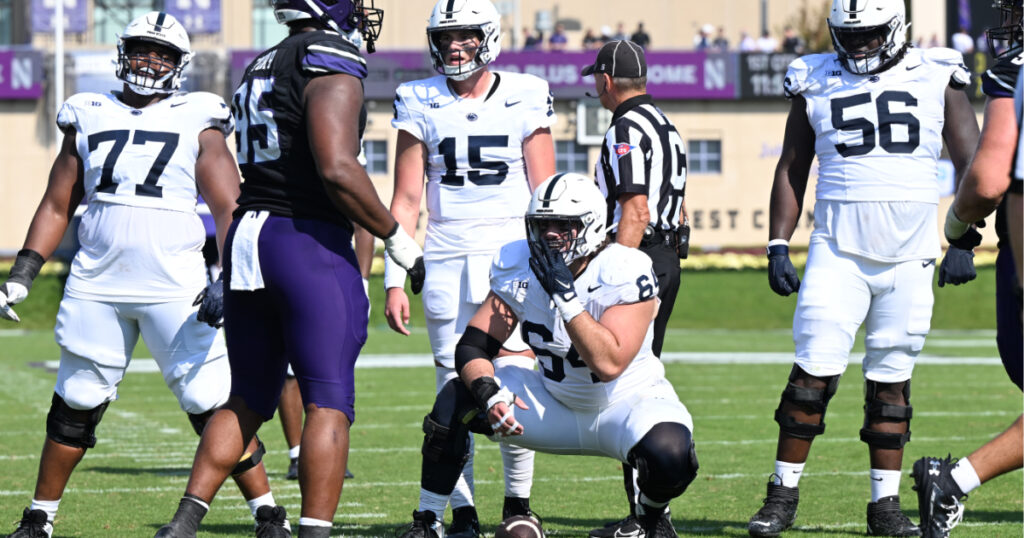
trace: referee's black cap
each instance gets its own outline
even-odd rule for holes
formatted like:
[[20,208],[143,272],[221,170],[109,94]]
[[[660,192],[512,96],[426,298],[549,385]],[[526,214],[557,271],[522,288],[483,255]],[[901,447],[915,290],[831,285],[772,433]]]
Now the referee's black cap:
[[607,43],[599,50],[594,64],[584,67],[581,72],[582,77],[597,73],[606,73],[614,78],[638,78],[647,76],[647,65],[643,48],[634,42],[627,40],[612,40]]

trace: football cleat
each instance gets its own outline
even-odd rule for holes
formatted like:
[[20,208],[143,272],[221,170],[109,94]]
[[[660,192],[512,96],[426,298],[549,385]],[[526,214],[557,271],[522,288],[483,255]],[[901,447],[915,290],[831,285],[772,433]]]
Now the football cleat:
[[347,467],[345,473],[345,478],[348,479],[354,478],[354,475]]
[[957,462],[949,456],[945,459],[926,457],[914,462],[912,473],[914,480],[913,489],[917,492],[922,535],[927,538],[944,538],[949,536],[951,529],[961,522],[964,510],[961,500],[967,498],[951,475],[951,471]]
[[452,523],[448,528],[446,533],[449,538],[477,538],[481,535],[478,517],[474,506],[466,506],[452,509]]
[[763,505],[748,522],[748,531],[751,537],[776,537],[784,531],[792,527],[796,517],[799,498],[799,491],[797,487],[790,488],[780,485],[775,485],[770,477],[767,487],[767,496],[763,501]]
[[442,522],[437,520],[435,514],[431,511],[427,510],[422,512],[413,510],[413,522],[404,527],[400,531],[399,538],[445,538],[445,530]]
[[679,538],[677,533],[671,522],[667,507],[663,507],[659,509],[655,509],[646,506],[642,503],[638,503],[636,506],[637,513],[636,518],[642,532],[639,536],[645,538]]
[[510,497],[506,496],[504,499],[502,514],[502,519],[505,520],[517,515],[533,517],[538,519],[532,511],[530,507],[529,498]]
[[638,538],[644,536],[640,523],[634,515],[629,515],[624,519],[606,524],[604,527],[591,530],[588,534],[589,538]]
[[289,480],[298,480],[298,458],[290,458],[290,463],[285,478]]
[[881,498],[875,502],[867,503],[867,534],[871,536],[893,536],[898,537],[921,536],[921,529],[910,520],[900,509],[900,503],[898,495]]
[[265,505],[257,508],[255,519],[256,528],[255,535],[258,538],[288,538],[292,536],[290,525],[287,520],[286,509],[282,506],[275,506]]
[[45,511],[38,509],[32,510],[25,508],[23,512],[23,516],[16,530],[8,536],[11,538],[50,538],[53,530],[52,524],[48,521],[48,517]]
[[197,531],[200,524],[208,510],[188,494],[179,501],[179,506],[171,521],[159,529],[155,535],[155,538],[196,538]]

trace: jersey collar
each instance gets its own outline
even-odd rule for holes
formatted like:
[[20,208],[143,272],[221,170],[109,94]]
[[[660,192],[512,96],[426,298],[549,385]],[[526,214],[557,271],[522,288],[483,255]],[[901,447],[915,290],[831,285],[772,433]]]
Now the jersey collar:
[[615,109],[612,120],[612,123],[632,109],[645,104],[653,104],[653,100],[649,94],[644,94],[635,96],[623,102]]

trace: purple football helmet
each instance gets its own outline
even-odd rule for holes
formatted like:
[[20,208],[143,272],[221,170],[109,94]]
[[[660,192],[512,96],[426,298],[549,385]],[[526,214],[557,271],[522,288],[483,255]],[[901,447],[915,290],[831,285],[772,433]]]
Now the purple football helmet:
[[316,20],[331,30],[344,34],[357,30],[361,33],[366,43],[367,51],[371,53],[375,50],[374,43],[379,36],[383,17],[383,10],[374,7],[374,0],[272,0],[276,19],[281,24],[307,19]]

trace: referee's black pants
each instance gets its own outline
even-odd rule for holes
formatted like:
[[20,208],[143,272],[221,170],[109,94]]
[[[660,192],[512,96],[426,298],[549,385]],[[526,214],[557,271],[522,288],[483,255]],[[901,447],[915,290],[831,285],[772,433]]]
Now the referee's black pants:
[[647,246],[641,245],[639,249],[652,259],[654,272],[658,279],[660,306],[655,319],[652,347],[653,353],[660,358],[668,320],[672,312],[680,284],[680,261],[675,248],[671,245],[663,242]]

